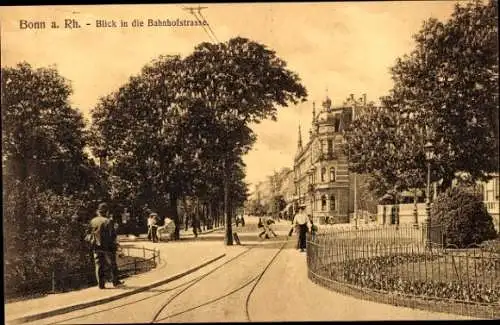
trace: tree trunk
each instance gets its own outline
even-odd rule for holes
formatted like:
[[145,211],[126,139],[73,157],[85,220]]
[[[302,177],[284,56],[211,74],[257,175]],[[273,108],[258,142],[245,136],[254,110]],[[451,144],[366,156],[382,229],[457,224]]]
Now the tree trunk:
[[418,201],[417,192],[417,188],[415,188],[414,191],[413,204],[414,202],[414,209],[413,213],[414,215],[414,225],[418,225],[418,210],[417,199]]
[[226,171],[225,171],[224,176],[224,220],[226,224],[226,235],[224,239],[226,239],[224,241],[227,246],[232,246],[233,244],[233,231],[231,223],[231,213],[229,210],[229,178]]
[[173,193],[170,193],[170,205],[172,209],[172,220],[174,221],[175,227],[173,238],[175,240],[179,240],[180,238],[180,226],[181,228],[178,212],[177,205],[178,195]]
[[225,230],[226,228],[225,237],[225,245],[229,246],[233,245],[232,226],[231,221],[231,217],[229,209],[229,171],[231,167],[226,159],[224,166],[224,212]]

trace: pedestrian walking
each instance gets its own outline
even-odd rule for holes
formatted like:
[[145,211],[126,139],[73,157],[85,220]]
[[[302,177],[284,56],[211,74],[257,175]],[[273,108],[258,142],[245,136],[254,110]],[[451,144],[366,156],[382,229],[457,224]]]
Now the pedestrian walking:
[[237,228],[238,227],[240,222],[240,216],[238,213],[235,218],[235,223]]
[[262,232],[258,235],[261,239],[263,234],[264,236],[265,234],[267,240],[270,237],[267,234],[267,226],[266,228],[264,221],[263,223],[262,217],[259,217],[258,228],[262,228]]
[[307,216],[304,212],[305,208],[305,205],[301,205],[300,204],[298,213],[295,216],[292,224],[297,227],[298,227],[298,234],[299,232],[297,247],[303,253],[306,247],[306,234],[308,231],[308,226],[309,220]]
[[189,218],[187,214],[188,213],[184,213],[184,217],[185,231],[188,231],[189,225]]
[[192,224],[191,224],[193,231],[193,233],[196,239],[198,236],[198,231],[202,232],[201,231],[200,226],[200,222],[198,218],[195,216],[194,216],[190,219],[192,219]]
[[108,267],[111,273],[111,281],[115,287],[123,283],[118,279],[118,269],[116,259],[116,254],[118,246],[117,236],[113,221],[108,216],[109,210],[106,203],[100,203],[96,213],[97,214],[90,222],[90,233],[85,237],[90,244],[93,251],[95,266],[96,278],[100,289],[105,289],[105,268]]
[[275,224],[275,222],[272,218],[268,217],[269,218],[264,218],[264,220],[258,222],[262,222],[263,227],[263,231],[259,234],[259,237],[262,238],[262,235],[265,235],[265,239],[269,239],[271,234],[275,237],[277,237],[277,235],[274,231],[272,227],[273,224]]

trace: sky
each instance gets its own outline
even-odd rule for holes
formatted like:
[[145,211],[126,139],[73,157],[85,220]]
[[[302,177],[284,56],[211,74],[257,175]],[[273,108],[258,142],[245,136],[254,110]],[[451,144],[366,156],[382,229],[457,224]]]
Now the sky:
[[[389,70],[397,58],[411,51],[415,45],[412,36],[420,29],[423,21],[431,17],[443,20],[449,19],[456,1],[386,1],[380,2],[254,3],[205,4],[202,12],[219,41],[223,42],[237,36],[246,37],[266,45],[288,64],[288,68],[297,73],[308,92],[308,101],[295,106],[280,108],[277,121],[265,121],[252,127],[258,138],[251,152],[244,157],[246,165],[246,180],[252,186],[283,167],[292,167],[297,144],[298,125],[301,124],[303,142],[307,141],[312,114],[312,101],[319,107],[327,94],[335,105],[339,105],[352,93],[359,97],[366,92],[368,101],[377,101],[380,96],[386,95],[392,86]],[[211,40],[202,27],[131,27],[133,19],[143,20],[147,26],[147,19],[161,20],[194,19],[180,4],[166,5],[51,6],[0,7],[1,47],[1,67],[13,66],[24,60],[34,67],[56,66],[62,76],[70,80],[74,91],[70,101],[88,118],[98,99],[118,89],[132,75],[138,74],[143,66],[160,55],[171,54],[188,55],[197,44]],[[128,21],[128,28],[96,28],[96,20]],[[46,22],[46,29],[21,29],[21,20]],[[63,28],[65,19],[75,19],[82,28]],[[58,29],[49,28],[52,21],[60,25]]]

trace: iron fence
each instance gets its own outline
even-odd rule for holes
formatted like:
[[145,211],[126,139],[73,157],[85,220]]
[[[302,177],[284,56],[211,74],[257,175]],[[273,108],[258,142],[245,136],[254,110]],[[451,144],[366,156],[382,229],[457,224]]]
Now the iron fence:
[[424,227],[415,227],[411,225],[401,225],[397,227],[375,226],[359,229],[323,229],[313,237],[308,238],[307,257],[309,279],[317,283],[337,291],[366,299],[397,305],[485,318],[500,318],[500,253],[498,247],[483,247],[479,245],[472,245],[465,249],[459,249],[450,245],[444,245],[443,234],[440,226]]
[[[69,291],[97,285],[97,282],[93,263],[89,263],[89,268],[83,271],[67,273],[61,274],[56,268],[47,276],[34,279],[24,280],[6,285],[6,291],[5,298],[10,299],[23,298],[32,296]],[[156,267],[161,261],[160,250],[135,247],[127,247],[122,249],[119,253],[121,257],[131,261],[124,263],[118,263],[119,273],[119,277],[122,278],[132,275],[148,271]]]

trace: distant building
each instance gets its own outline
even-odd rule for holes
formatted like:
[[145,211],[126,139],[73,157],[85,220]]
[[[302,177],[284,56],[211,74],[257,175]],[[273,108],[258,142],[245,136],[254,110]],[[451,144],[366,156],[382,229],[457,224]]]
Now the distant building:
[[294,178],[294,172],[291,168],[283,175],[283,180],[281,188],[281,193],[280,193],[283,197],[286,203],[286,207],[280,212],[282,217],[290,219],[294,214],[295,185]]
[[493,222],[497,231],[500,232],[500,220],[499,197],[500,188],[499,175],[498,173],[494,173],[489,181],[485,182],[478,182],[483,199],[483,201],[489,213],[493,217]]
[[324,100],[320,111],[316,114],[315,102],[313,108],[312,126],[309,132],[309,140],[303,144],[301,130],[299,125],[299,135],[296,155],[294,160],[295,208],[300,204],[306,204],[306,213],[312,216],[314,221],[321,224],[326,221],[338,223],[349,223],[349,214],[352,210],[353,204],[353,198],[350,192],[350,181],[348,169],[348,157],[343,154],[343,147],[347,145],[343,136],[343,132],[352,119],[353,109],[359,105],[366,105],[366,96],[357,102],[351,94],[351,98],[343,105],[336,107],[332,106],[332,102],[328,97]]
[[[418,195],[418,199],[416,203],[412,203],[400,202],[395,210],[395,204],[391,203],[383,203],[378,205],[377,220],[378,224],[393,224],[397,223],[404,224],[417,222],[422,223],[426,218],[425,189],[417,190]],[[499,173],[494,173],[489,181],[485,182],[478,181],[476,184],[478,188],[488,212],[493,217],[493,223],[498,233],[500,230],[499,195],[500,190],[499,183]],[[433,189],[431,193],[432,198],[432,202],[437,198],[437,192],[436,183],[433,183]],[[403,197],[409,197],[413,200],[412,191],[405,191],[399,194]],[[456,178],[452,184],[457,184]]]

